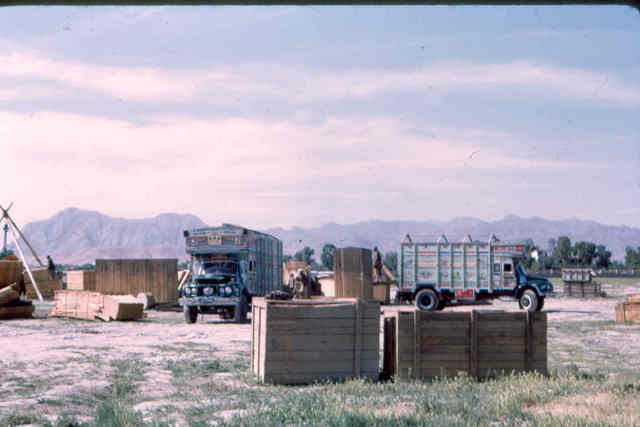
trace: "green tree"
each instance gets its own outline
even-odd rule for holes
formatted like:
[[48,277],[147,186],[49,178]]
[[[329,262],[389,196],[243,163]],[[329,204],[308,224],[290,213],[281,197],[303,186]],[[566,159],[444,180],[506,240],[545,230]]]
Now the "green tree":
[[307,263],[307,264],[311,266],[315,264],[315,260],[313,258],[314,253],[314,249],[308,246],[305,246],[302,250],[295,253],[294,258],[297,261],[303,261]]
[[558,266],[565,266],[569,265],[569,261],[572,253],[572,248],[570,239],[566,236],[563,236],[558,239],[552,255],[554,260],[554,264]]
[[580,264],[584,266],[591,266],[594,259],[596,255],[596,246],[593,242],[580,241],[575,244],[572,252],[577,259]]
[[609,268],[611,261],[612,252],[607,249],[605,245],[598,245],[596,248],[596,259],[595,263],[597,268]]
[[384,254],[383,261],[384,265],[387,267],[396,278],[397,281],[398,279],[398,256],[397,252],[393,251],[394,252],[388,252]]
[[336,246],[332,244],[327,243],[322,247],[321,261],[324,267],[329,270],[334,270],[334,257]]
[[284,254],[283,259],[284,262],[287,262],[293,260],[293,256],[289,254]]
[[638,247],[637,251],[630,247],[626,247],[625,263],[625,267],[628,268],[640,268],[640,247]]

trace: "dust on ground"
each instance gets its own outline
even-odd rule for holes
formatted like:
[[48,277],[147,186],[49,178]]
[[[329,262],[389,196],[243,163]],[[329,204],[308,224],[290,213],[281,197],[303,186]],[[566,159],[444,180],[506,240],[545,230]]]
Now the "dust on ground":
[[[251,324],[235,324],[212,315],[201,316],[196,324],[185,324],[182,312],[147,311],[147,319],[131,322],[108,322],[53,318],[45,317],[52,307],[52,302],[36,303],[35,319],[0,321],[0,416],[16,412],[45,414],[52,419],[61,414],[87,405],[83,398],[104,389],[109,385],[115,362],[122,360],[135,360],[144,364],[144,376],[138,383],[134,408],[144,414],[156,414],[168,408],[179,409],[190,404],[188,396],[182,396],[186,385],[180,382],[182,365],[194,362],[221,361],[232,369],[203,371],[209,384],[223,388],[227,384],[257,387],[238,376],[238,371],[247,376],[250,360]],[[550,370],[569,365],[590,371],[605,370],[619,374],[640,369],[640,325],[616,324],[614,306],[628,294],[640,293],[640,283],[633,286],[608,285],[602,285],[607,297],[587,299],[571,297],[547,298],[544,309],[548,315],[548,353]],[[495,301],[488,305],[449,307],[450,311],[483,310],[519,311],[518,303]],[[222,420],[240,411],[222,407],[216,415]],[[407,309],[411,307],[390,307],[389,309]],[[201,369],[200,365],[194,364],[192,369]]]

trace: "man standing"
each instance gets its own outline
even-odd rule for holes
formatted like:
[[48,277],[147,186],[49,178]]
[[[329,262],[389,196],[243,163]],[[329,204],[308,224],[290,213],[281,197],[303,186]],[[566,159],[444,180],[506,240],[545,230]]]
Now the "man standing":
[[377,247],[374,247],[374,278],[374,282],[378,282],[383,281],[383,277],[382,273],[383,265],[381,255]]
[[51,281],[56,279],[56,268],[54,263],[52,259],[49,255],[47,255],[48,265],[48,270]]

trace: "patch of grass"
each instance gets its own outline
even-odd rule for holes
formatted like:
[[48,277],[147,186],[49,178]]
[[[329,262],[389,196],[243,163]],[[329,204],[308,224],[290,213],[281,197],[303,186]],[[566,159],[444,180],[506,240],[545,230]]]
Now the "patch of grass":
[[181,379],[188,379],[206,377],[214,373],[229,372],[229,368],[223,364],[220,360],[215,359],[211,360],[190,360],[183,359],[179,360],[167,360],[166,368],[173,374],[174,378]]
[[186,351],[195,352],[215,352],[217,349],[213,346],[209,344],[205,343],[192,342],[186,341],[188,342],[183,342],[177,345],[170,345],[162,344],[150,346],[153,348],[158,350],[162,352],[183,353]]

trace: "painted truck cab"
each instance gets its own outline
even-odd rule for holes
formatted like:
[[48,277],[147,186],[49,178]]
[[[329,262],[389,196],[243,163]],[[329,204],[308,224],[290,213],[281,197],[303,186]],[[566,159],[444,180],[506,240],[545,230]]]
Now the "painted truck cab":
[[282,244],[276,237],[242,227],[230,224],[224,224],[219,227],[210,227],[185,231],[186,251],[190,256],[191,281],[182,286],[180,302],[184,310],[186,323],[194,323],[199,313],[219,314],[223,319],[233,319],[239,322],[245,321],[252,296],[263,296],[282,287]]
[[512,297],[520,303],[520,307],[533,312],[542,309],[545,297],[553,295],[553,287],[550,281],[543,277],[528,274],[521,263],[530,242],[500,242],[495,236],[487,242],[474,242],[469,238],[462,242],[450,243],[443,235],[438,241],[414,243],[410,241],[402,242],[400,254],[400,289],[396,295],[400,302],[414,302],[420,310],[441,310],[449,303],[491,299],[503,297]]

